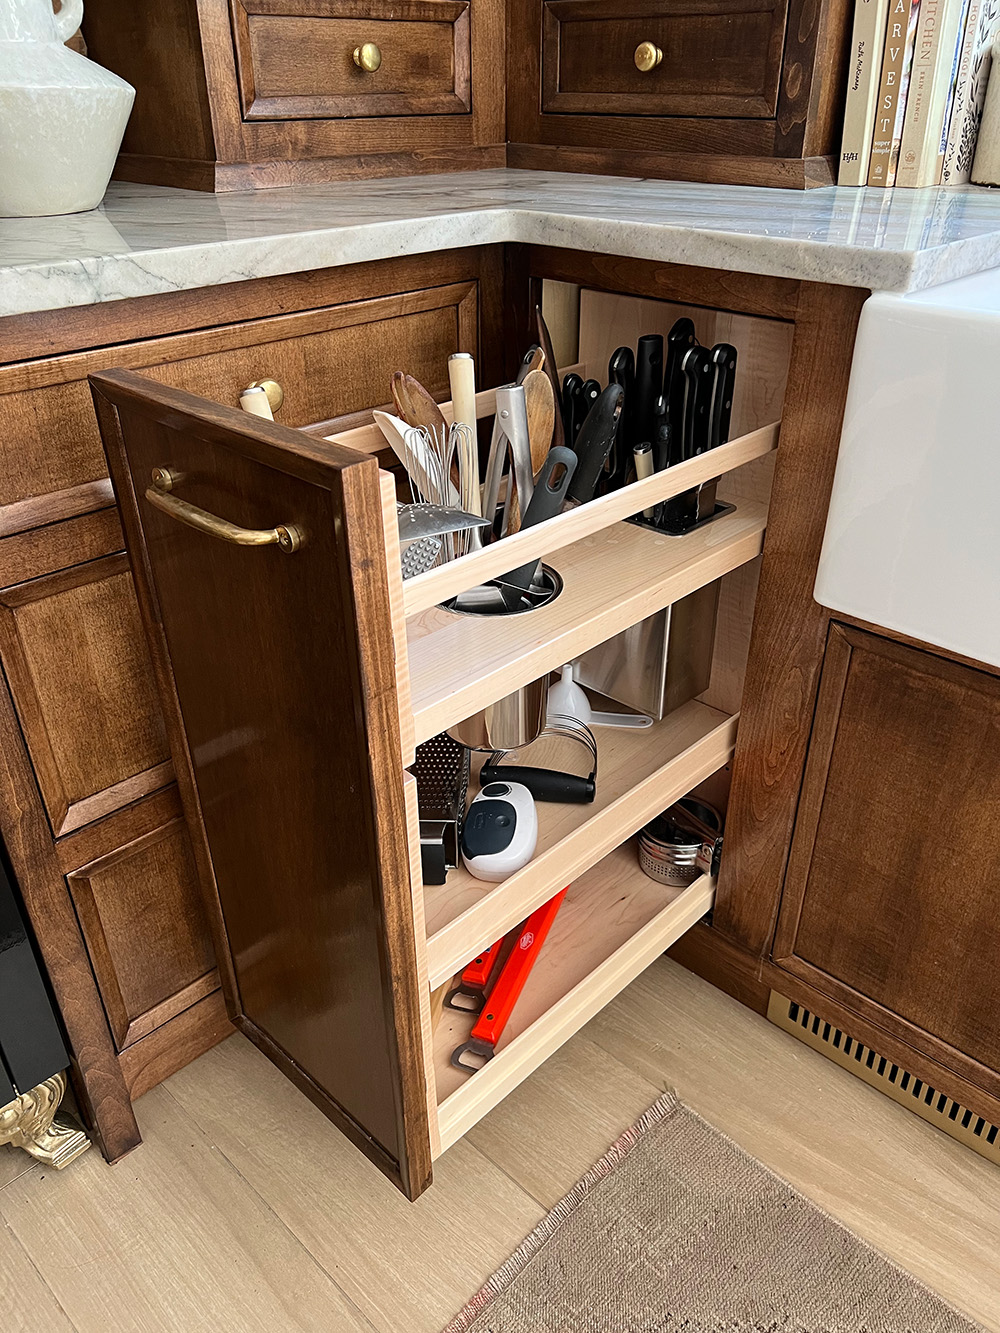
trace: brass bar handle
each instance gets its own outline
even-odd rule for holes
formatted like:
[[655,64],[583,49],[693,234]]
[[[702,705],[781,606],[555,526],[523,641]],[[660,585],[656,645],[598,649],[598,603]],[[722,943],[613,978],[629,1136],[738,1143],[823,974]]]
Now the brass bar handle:
[[382,61],[382,54],[378,45],[372,42],[368,42],[355,48],[353,52],[353,61],[358,68],[370,73],[374,73],[380,68]]
[[644,41],[637,46],[634,53],[634,64],[640,72],[649,72],[655,68],[661,63],[663,56],[663,50],[651,41]]
[[288,554],[301,548],[303,540],[301,532],[292,525],[279,525],[270,529],[252,529],[244,528],[169,493],[177,477],[167,469],[157,467],[153,472],[153,484],[145,490],[145,498],[151,505],[175,520],[198,531],[232,544],[251,547],[276,545]]

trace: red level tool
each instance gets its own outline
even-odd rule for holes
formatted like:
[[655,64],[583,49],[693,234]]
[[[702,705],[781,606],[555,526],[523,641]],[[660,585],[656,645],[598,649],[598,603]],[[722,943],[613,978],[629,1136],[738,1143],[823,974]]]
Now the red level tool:
[[564,889],[532,914],[524,924],[514,947],[488,997],[488,1002],[472,1030],[470,1038],[453,1052],[450,1063],[465,1072],[476,1072],[491,1058],[545,940],[568,889]]
[[446,995],[445,1004],[450,1008],[477,1014],[481,1012],[486,1002],[491,976],[498,961],[505,937],[501,937],[486,950],[475,958],[462,972],[459,983]]

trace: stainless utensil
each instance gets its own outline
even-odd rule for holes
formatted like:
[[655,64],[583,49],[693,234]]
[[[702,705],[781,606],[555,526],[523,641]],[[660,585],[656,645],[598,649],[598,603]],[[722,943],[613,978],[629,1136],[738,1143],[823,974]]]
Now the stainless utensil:
[[477,515],[439,504],[427,502],[408,504],[397,504],[397,517],[400,542],[407,542],[426,537],[465,532],[488,526],[488,521]]
[[[524,389],[521,385],[510,385],[498,389],[496,393],[496,415],[490,453],[487,467],[483,509],[485,517],[493,521],[499,499],[499,491],[507,455],[510,455],[513,484],[517,491],[521,513],[525,512],[533,492],[530,439]],[[509,482],[500,535],[506,535],[509,524],[512,490]]]
[[401,566],[402,578],[406,580],[417,576],[434,567],[442,553],[443,543],[439,537],[425,537],[407,544],[401,552]]

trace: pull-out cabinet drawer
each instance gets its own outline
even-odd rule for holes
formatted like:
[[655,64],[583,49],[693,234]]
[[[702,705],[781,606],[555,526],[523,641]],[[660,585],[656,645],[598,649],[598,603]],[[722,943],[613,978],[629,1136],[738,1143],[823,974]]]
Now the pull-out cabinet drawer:
[[277,0],[236,0],[233,6],[233,23],[243,116],[248,120],[454,114],[468,113],[471,108],[471,81],[469,0],[397,0],[393,3],[368,3],[364,0],[327,0],[322,4]]
[[560,114],[712,117],[770,117],[776,112],[785,17],[785,0],[690,0],[686,3],[637,4],[635,0],[546,0],[543,11],[542,56],[542,112]]
[[[94,377],[95,398],[132,561],[231,1016],[237,1025],[412,1198],[430,1183],[431,1163],[712,906],[715,883],[706,875],[678,891],[645,877],[629,840],[652,816],[722,771],[733,755],[757,565],[766,525],[769,456],[775,447],[785,368],[765,321],[749,321],[746,399],[736,404],[731,442],[403,582],[392,479],[377,466],[378,431],[368,425],[326,440],[249,416],[122,370]],[[499,884],[484,884],[459,866],[441,887],[422,884],[414,780],[405,770],[418,743],[712,581],[721,579],[719,632],[709,688],[649,728],[606,733],[599,741],[599,791],[592,805],[540,805],[538,846],[533,860]],[[567,885],[570,890],[495,1057],[470,1077],[451,1066],[451,1052],[469,1036],[470,1017],[432,1003],[464,964]],[[439,604],[454,593],[542,555],[562,577],[562,593],[547,607],[492,622],[447,611]],[[620,520],[715,476],[736,509],[676,539]],[[615,298],[600,298],[591,324],[606,338],[627,339],[630,318],[673,320],[677,307],[623,312]],[[724,336],[712,312],[702,312],[701,337]],[[609,350],[599,346],[583,368],[595,375]],[[479,394],[478,415],[493,415],[495,395]]]

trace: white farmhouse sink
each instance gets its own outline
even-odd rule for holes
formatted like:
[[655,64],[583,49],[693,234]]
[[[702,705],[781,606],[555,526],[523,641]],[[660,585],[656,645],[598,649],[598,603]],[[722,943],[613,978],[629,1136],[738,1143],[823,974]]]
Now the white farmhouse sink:
[[1000,667],[1000,269],[910,295],[877,294],[867,301],[861,315],[834,486],[814,593],[820,604]]

